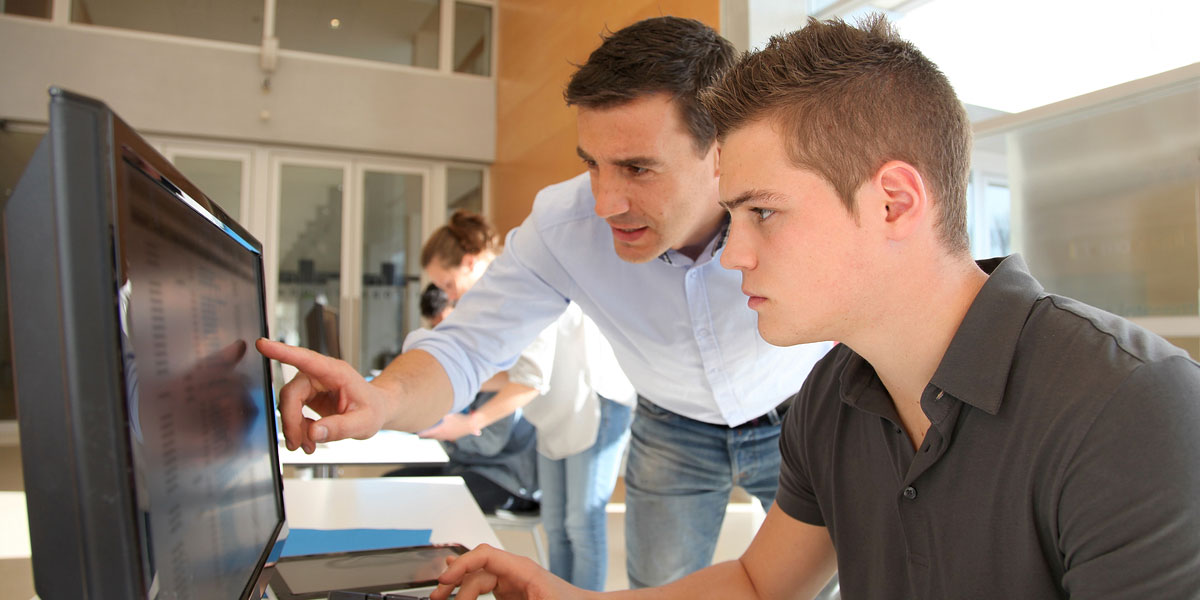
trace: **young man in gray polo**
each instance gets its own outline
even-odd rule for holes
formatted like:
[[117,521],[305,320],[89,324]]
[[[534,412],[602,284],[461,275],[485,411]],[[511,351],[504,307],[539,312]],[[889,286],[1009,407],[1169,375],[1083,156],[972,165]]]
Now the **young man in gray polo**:
[[[845,599],[1200,598],[1200,366],[1164,340],[1116,316],[1043,290],[1019,256],[975,262],[969,257],[965,225],[965,194],[970,148],[969,123],[944,74],[877,16],[855,28],[840,22],[814,22],[746,57],[705,98],[722,135],[720,197],[733,218],[722,263],[743,273],[743,289],[765,339],[780,346],[830,338],[843,342],[815,367],[785,419],[779,494],[757,536],[741,559],[710,567],[662,588],[616,594],[628,598],[810,598],[837,568]],[[493,589],[498,599],[588,597],[520,558],[483,546],[452,562],[434,599],[443,599],[456,584],[462,600]]]

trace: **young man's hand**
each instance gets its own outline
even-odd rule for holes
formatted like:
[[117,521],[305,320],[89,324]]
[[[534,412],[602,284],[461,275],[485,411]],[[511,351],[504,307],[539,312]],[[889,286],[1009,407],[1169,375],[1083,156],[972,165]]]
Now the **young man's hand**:
[[447,600],[457,586],[457,600],[473,600],[483,594],[491,593],[499,600],[565,600],[590,597],[590,593],[572,586],[545,570],[529,559],[502,551],[483,543],[465,555],[447,558],[448,568],[438,579],[439,585],[430,596],[431,600]]

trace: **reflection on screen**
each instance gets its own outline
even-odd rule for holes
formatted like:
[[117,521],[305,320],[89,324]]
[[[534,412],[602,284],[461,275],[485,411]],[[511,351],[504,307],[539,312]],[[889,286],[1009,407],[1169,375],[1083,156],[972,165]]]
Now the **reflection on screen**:
[[237,598],[243,591],[278,522],[271,453],[274,440],[268,431],[263,360],[252,345],[263,333],[258,256],[173,197],[154,174],[123,163],[120,215],[122,332],[130,424],[143,537],[150,552],[146,558],[151,598]]
[[278,562],[276,568],[293,594],[303,594],[329,590],[363,588],[383,588],[394,585],[394,589],[435,580],[446,568],[446,557],[458,554],[450,548],[423,548],[370,554],[321,557]]

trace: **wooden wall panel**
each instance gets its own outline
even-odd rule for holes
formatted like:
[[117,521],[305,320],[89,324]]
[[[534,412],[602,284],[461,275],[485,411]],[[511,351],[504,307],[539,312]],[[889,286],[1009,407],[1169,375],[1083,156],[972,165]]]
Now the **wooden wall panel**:
[[497,140],[496,157],[491,172],[491,217],[500,232],[506,232],[521,223],[529,212],[536,192],[547,185],[570,178],[584,170],[576,152],[575,109],[565,105],[561,95],[568,79],[575,69],[572,65],[584,62],[592,50],[599,45],[601,31],[618,29],[645,18],[670,15],[697,19],[719,30],[720,0],[614,0],[603,2],[576,0],[499,0],[497,47]]

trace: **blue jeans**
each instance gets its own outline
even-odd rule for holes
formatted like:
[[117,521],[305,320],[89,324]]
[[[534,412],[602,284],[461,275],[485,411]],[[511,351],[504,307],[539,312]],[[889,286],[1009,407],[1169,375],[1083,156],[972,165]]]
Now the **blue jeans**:
[[601,416],[596,442],[588,449],[560,460],[553,460],[538,454],[538,478],[542,490],[541,509],[542,522],[548,537],[549,571],[579,587],[591,590],[603,591],[607,575],[606,506],[614,488],[632,416],[632,408],[601,397]]
[[627,570],[631,588],[663,585],[710,565],[732,488],[737,484],[769,507],[775,498],[780,466],[778,418],[767,424],[732,429],[693,420],[665,410],[639,397],[636,417],[633,422],[626,477],[626,522]]

